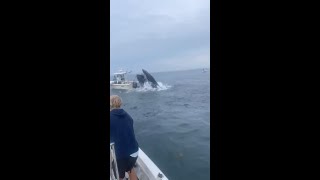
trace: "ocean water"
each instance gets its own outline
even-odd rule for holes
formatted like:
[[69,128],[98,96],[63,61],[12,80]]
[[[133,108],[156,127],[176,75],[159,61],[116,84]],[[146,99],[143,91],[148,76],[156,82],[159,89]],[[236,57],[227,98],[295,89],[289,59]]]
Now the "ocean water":
[[[160,86],[156,91],[149,86],[131,91],[117,90],[111,90],[109,95],[118,95],[122,97],[123,101],[123,108],[131,115],[134,120],[134,128],[136,137],[140,147],[165,174],[171,180],[195,180],[199,179],[204,180],[210,179],[210,71],[203,73],[201,69],[183,71],[150,73],[158,82]],[[133,74],[128,79],[134,79]]]

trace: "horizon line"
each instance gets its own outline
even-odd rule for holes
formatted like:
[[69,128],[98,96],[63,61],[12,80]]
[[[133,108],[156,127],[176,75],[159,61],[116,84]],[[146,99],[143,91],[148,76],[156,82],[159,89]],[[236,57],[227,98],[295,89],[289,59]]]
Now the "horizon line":
[[[161,71],[153,71],[155,72],[150,71],[150,73],[156,73],[169,72],[185,71],[195,70],[200,69],[210,69],[210,66],[209,68],[203,67],[205,68],[197,68],[189,69],[179,70],[175,70]],[[111,73],[110,75],[112,75]]]

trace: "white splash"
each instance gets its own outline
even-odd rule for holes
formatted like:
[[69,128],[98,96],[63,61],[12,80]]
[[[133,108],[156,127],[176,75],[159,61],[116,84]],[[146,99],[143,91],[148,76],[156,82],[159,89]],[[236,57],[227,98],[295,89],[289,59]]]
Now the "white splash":
[[170,89],[172,86],[166,84],[160,83],[162,82],[157,82],[159,86],[157,88],[153,88],[149,82],[145,82],[144,86],[142,87],[136,88],[135,91],[140,92],[155,91],[161,91]]

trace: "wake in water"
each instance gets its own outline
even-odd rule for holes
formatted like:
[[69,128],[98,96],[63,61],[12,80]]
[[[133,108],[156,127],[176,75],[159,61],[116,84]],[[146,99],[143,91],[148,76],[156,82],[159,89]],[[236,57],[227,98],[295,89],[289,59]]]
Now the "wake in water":
[[145,82],[143,87],[140,87],[133,90],[139,92],[155,91],[161,91],[170,89],[172,86],[165,84],[164,84],[160,82],[156,82],[158,83],[158,87],[157,88],[153,88],[151,84],[152,83],[146,82]]

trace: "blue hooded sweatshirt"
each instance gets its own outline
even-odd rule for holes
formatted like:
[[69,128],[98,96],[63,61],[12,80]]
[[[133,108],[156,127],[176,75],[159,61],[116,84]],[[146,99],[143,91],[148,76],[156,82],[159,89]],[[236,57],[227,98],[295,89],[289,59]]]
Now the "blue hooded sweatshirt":
[[131,154],[132,154],[138,151],[138,144],[135,137],[133,126],[133,120],[129,114],[127,113],[122,109],[113,109],[110,113],[110,143],[114,142],[115,144],[115,152],[117,159],[129,158]]

